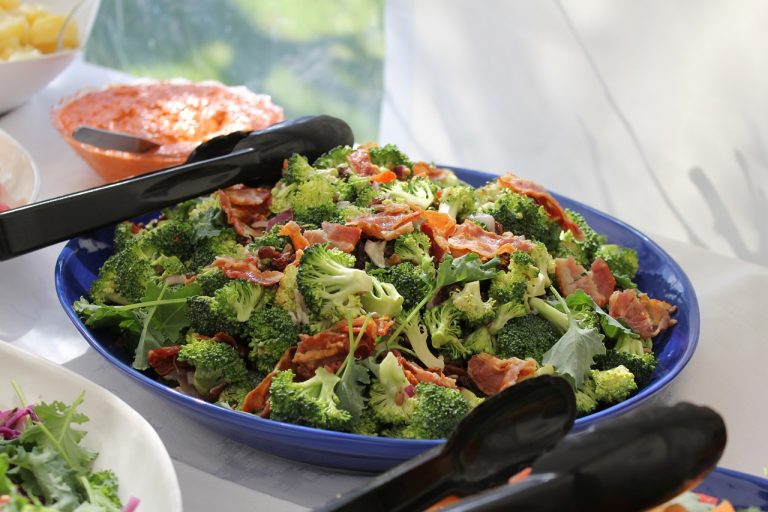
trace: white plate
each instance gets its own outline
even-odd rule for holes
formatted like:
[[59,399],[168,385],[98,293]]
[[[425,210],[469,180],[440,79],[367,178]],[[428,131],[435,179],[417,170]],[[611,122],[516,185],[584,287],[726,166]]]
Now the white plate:
[[32,202],[37,198],[40,184],[38,169],[28,152],[14,139],[4,131],[0,129],[0,202],[12,208],[22,206]]
[[118,477],[120,486],[120,496],[124,503],[133,495],[141,501],[136,512],[182,512],[181,492],[172,462],[160,438],[147,421],[137,412],[110,392],[67,369],[0,341],[0,410],[20,404],[11,385],[12,379],[18,383],[27,400],[33,403],[41,401],[49,402],[57,400],[70,404],[85,390],[84,402],[79,409],[91,419],[82,426],[88,433],[83,441],[86,446],[100,454],[95,463],[97,469],[112,469]]

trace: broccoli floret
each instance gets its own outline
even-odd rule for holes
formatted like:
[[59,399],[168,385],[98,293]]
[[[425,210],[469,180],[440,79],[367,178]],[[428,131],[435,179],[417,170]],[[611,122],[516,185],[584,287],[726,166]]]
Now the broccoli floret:
[[116,225],[113,237],[114,252],[118,252],[122,250],[141,233],[141,228],[136,224],[130,221],[125,221]]
[[442,356],[437,357],[431,352],[427,342],[428,336],[428,330],[426,326],[421,324],[418,313],[411,322],[405,326],[403,331],[416,356],[426,368],[442,370],[445,364]]
[[205,267],[195,275],[195,281],[199,284],[203,295],[209,296],[213,296],[217,290],[230,281],[230,279],[219,267]]
[[315,171],[308,161],[306,157],[298,154],[294,154],[284,162],[282,173],[282,179],[287,184],[298,184],[308,180],[314,175]]
[[292,197],[299,185],[295,184],[288,184],[281,180],[280,179],[271,190],[271,198],[269,208],[271,212],[276,214],[282,212],[291,208]]
[[236,258],[239,259],[245,256],[245,247],[238,242],[236,232],[230,228],[223,228],[215,235],[205,238],[199,239],[194,248],[189,264],[189,268],[195,272],[211,264],[217,256]]
[[476,206],[474,192],[474,188],[464,185],[459,185],[444,188],[441,191],[438,211],[450,215],[453,219],[461,220],[470,215],[476,211]]
[[239,322],[246,322],[256,308],[261,307],[273,299],[274,290],[266,288],[252,282],[239,279],[233,279],[217,290],[214,296],[222,309],[226,312],[227,316],[233,316]]
[[618,285],[625,289],[638,287],[633,281],[639,267],[639,262],[637,252],[633,249],[626,247],[622,247],[615,244],[603,244],[597,250],[595,256],[603,259],[610,269],[615,278]]
[[238,382],[226,385],[217,398],[216,404],[236,410],[241,410],[246,397],[263,379],[264,375],[254,372],[249,372],[246,378]]
[[[385,282],[391,283],[404,298],[403,305],[404,310],[409,311],[414,307],[419,304],[424,297],[432,291],[431,285],[434,275],[434,267],[416,266],[410,263],[405,262],[389,267],[380,269],[370,270],[370,274]],[[432,274],[428,273],[431,268]]]
[[281,227],[280,225],[276,225],[267,231],[260,237],[254,239],[248,246],[248,251],[253,252],[260,247],[272,247],[278,250],[284,249],[286,245],[290,243],[290,238],[279,234]]
[[334,200],[336,193],[334,186],[328,180],[321,178],[314,178],[299,185],[296,190],[291,199],[291,206],[294,218],[299,224],[310,224],[316,226],[320,226],[323,221],[333,222],[339,219]]
[[402,437],[417,439],[436,439],[447,438],[465,415],[470,411],[471,407],[458,390],[430,383],[420,382],[415,388],[415,396],[416,404],[409,423],[401,432]]
[[451,301],[454,307],[461,313],[462,319],[466,321],[470,326],[477,326],[489,322],[495,318],[495,306],[496,302],[493,298],[489,298],[486,302],[482,299],[479,281],[472,281],[464,284],[462,291],[451,293]]
[[354,151],[352,147],[348,146],[339,146],[322,155],[313,162],[313,167],[321,169],[335,168],[347,164],[347,157]]
[[337,320],[345,318],[353,318],[363,314],[360,296],[373,291],[373,280],[365,271],[353,268],[355,261],[354,256],[323,244],[315,244],[305,250],[299,266],[297,279],[298,287],[312,317],[317,320]]
[[418,266],[433,266],[433,259],[429,252],[431,248],[431,242],[428,236],[424,233],[420,231],[412,231],[412,232],[402,235],[395,239],[394,250],[394,254],[398,256],[403,262],[410,262]]
[[482,326],[469,334],[465,340],[464,344],[472,353],[477,354],[482,353],[495,354],[496,352],[493,337],[489,328],[490,327]]
[[621,333],[618,338],[614,348],[616,352],[626,353],[641,356],[646,353],[643,342],[637,335],[632,335],[625,333]]
[[214,297],[202,295],[191,297],[187,301],[187,319],[189,322],[191,331],[205,336],[213,336],[219,332],[223,332],[233,336],[239,336],[244,326],[237,321],[227,308],[222,306]]
[[351,432],[356,434],[370,436],[379,436],[382,430],[371,407],[365,407],[357,420],[352,425]]
[[211,396],[211,391],[220,386],[239,382],[248,378],[248,372],[245,365],[245,361],[231,345],[213,340],[194,336],[190,336],[186,344],[181,346],[178,356],[179,361],[187,362],[195,368],[192,384],[201,396],[207,397]]
[[395,181],[391,182],[385,187],[387,196],[394,201],[416,206],[423,209],[430,207],[435,201],[435,185],[427,178],[418,177],[405,181]]
[[146,236],[150,244],[156,248],[159,253],[171,256],[175,256],[184,261],[189,260],[192,256],[194,248],[196,244],[194,228],[192,224],[185,220],[179,219],[172,220],[161,220],[154,224],[150,224],[146,230]]
[[537,204],[534,200],[526,196],[509,191],[498,196],[494,203],[484,208],[484,212],[493,216],[496,222],[500,223],[505,231],[509,231],[516,235],[523,235],[530,239],[542,242],[550,250],[554,250],[559,243],[560,227],[548,217],[543,207]]
[[392,144],[388,144],[380,147],[378,146],[370,147],[368,150],[370,157],[372,163],[377,166],[392,169],[397,166],[404,166],[410,168],[412,165],[411,161],[408,156],[403,153],[398,147]]
[[591,378],[587,378],[582,385],[583,386],[575,391],[576,407],[578,416],[583,416],[591,413],[597,409],[598,404],[595,392],[595,383]]
[[595,369],[602,370],[606,370],[620,366],[624,366],[634,375],[635,381],[640,390],[650,383],[652,375],[655,370],[657,363],[657,359],[653,353],[643,353],[642,355],[614,350],[610,350],[603,354],[595,357]]
[[348,175],[345,181],[342,181],[337,184],[337,193],[339,201],[346,201],[359,209],[369,207],[379,194],[378,187],[373,184],[369,178],[352,173]]
[[619,403],[629,397],[633,392],[637,390],[637,386],[633,374],[625,367],[621,365],[607,370],[591,370],[590,374],[595,386],[595,396],[598,402],[609,404]]
[[536,313],[510,319],[497,334],[495,346],[497,356],[504,359],[515,357],[521,359],[532,358],[541,363],[543,354],[553,346],[560,338],[562,333],[546,319]]
[[289,313],[295,324],[306,324],[310,321],[303,298],[299,292],[297,279],[298,275],[298,266],[294,265],[289,265],[283,270],[284,274],[279,283],[275,297],[275,301],[277,305]]
[[117,290],[116,255],[111,255],[104,263],[100,269],[98,275],[91,285],[89,291],[89,295],[92,302],[99,305],[110,304],[118,304],[123,305],[132,302],[128,299],[120,295]]
[[298,331],[289,313],[281,308],[277,307],[265,307],[255,311],[248,321],[245,331],[245,335],[249,340],[250,351],[249,358],[260,372],[268,373],[274,369],[276,364],[286,351],[299,342]]
[[488,327],[490,334],[495,335],[505,326],[507,322],[513,318],[524,316],[529,313],[527,306],[521,303],[516,303],[510,302],[508,303],[502,304],[497,308],[495,317]]
[[380,281],[380,280],[370,275],[373,285],[372,291],[362,295],[361,300],[362,305],[367,312],[374,312],[382,316],[393,318],[397,316],[403,309],[403,297],[398,292],[395,286],[390,283]]
[[377,421],[392,426],[403,425],[408,423],[416,402],[406,391],[410,384],[402,368],[393,353],[389,352],[379,366],[378,380],[373,381],[370,391],[370,398],[368,405],[372,410],[373,414]]
[[601,245],[605,243],[605,236],[594,231],[581,214],[575,212],[570,210],[566,210],[566,216],[580,228],[584,236],[583,240],[576,240],[573,234],[570,230],[563,230],[560,235],[560,240],[556,248],[554,248],[554,253],[557,257],[566,258],[572,255],[576,261],[583,266],[589,267],[596,256],[596,252]]
[[303,382],[294,382],[294,374],[292,370],[279,371],[274,376],[271,383],[269,400],[270,404],[270,417],[275,420],[318,428],[342,431],[351,429],[352,418],[349,412],[338,407],[339,399],[333,390],[341,378],[327,371],[324,367],[319,367],[313,377]]
[[424,321],[428,328],[430,333],[431,344],[435,348],[445,353],[452,359],[460,359],[470,354],[469,349],[463,345],[461,338],[462,334],[461,330],[460,321],[463,315],[449,300],[424,312]]

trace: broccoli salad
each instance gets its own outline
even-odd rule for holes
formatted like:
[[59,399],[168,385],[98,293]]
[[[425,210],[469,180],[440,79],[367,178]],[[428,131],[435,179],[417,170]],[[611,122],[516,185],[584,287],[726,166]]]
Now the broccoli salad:
[[[77,512],[132,512],[138,505],[138,499],[132,498],[123,506],[118,495],[118,483],[116,475],[110,470],[94,470],[94,462],[98,454],[80,444],[87,432],[77,427],[89,419],[77,409],[85,398],[82,393],[71,405],[59,401],[22,406],[0,411],[0,512],[52,512],[56,511]],[[22,404],[27,404],[20,390],[14,383],[15,390]]]
[[115,226],[113,254],[105,261],[88,294],[73,305],[88,327],[117,331],[116,343],[129,354],[133,366],[186,393],[226,407],[279,421],[358,434],[419,439],[445,438],[468,411],[487,397],[521,381],[544,374],[558,374],[573,384],[580,416],[623,401],[649,384],[656,365],[652,339],[674,324],[675,305],[647,296],[635,284],[639,263],[636,251],[610,243],[576,212],[565,209],[540,185],[508,173],[476,189],[461,182],[452,171],[409,159],[396,146],[337,147],[312,162],[297,153],[283,163],[282,179],[271,189],[237,185],[181,203],[146,223],[125,222]]

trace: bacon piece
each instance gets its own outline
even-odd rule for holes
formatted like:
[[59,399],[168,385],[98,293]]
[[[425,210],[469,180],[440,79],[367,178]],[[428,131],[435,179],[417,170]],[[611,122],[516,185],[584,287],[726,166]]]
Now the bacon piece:
[[423,221],[420,227],[421,231],[429,237],[431,242],[431,247],[430,251],[435,260],[440,261],[445,253],[449,251],[448,238],[452,235],[456,228],[456,223],[454,218],[447,214],[425,209],[421,214]]
[[412,385],[416,385],[420,382],[426,382],[450,388],[456,389],[457,385],[455,379],[444,375],[442,371],[435,369],[431,369],[427,370],[415,363],[407,360],[396,352],[395,353],[398,362],[402,367],[406,377]]
[[289,207],[289,209],[284,210],[271,218],[267,222],[265,229],[269,230],[276,225],[282,225],[293,219],[292,211]]
[[308,246],[319,244],[323,244],[329,242],[327,233],[321,229],[316,229],[312,230],[304,230],[303,235],[307,242]]
[[[335,372],[344,360],[349,352],[349,324],[345,321],[340,321],[329,329],[313,335],[300,334],[300,341],[296,348],[296,352],[292,361],[297,367],[296,372],[302,379],[307,379],[314,375],[317,368],[324,367],[329,371]],[[352,321],[352,332],[355,337],[360,333],[365,323],[365,330],[355,351],[355,356],[359,358],[366,358],[374,351],[376,338],[386,334],[393,323],[391,319],[384,317],[379,318],[373,317],[366,323],[366,317],[362,316]]]
[[379,168],[371,162],[368,148],[363,146],[356,149],[347,156],[347,161],[351,170],[356,174],[363,177],[379,175]]
[[218,191],[221,207],[227,216],[227,221],[239,235],[253,238],[259,235],[259,231],[253,228],[266,226],[266,220],[269,213],[269,206],[271,199],[271,189],[247,187],[241,183]]
[[509,173],[498,178],[499,184],[514,191],[519,194],[525,195],[531,198],[538,204],[542,206],[550,219],[557,223],[562,229],[571,231],[577,240],[584,240],[584,235],[580,227],[566,216],[565,211],[555,198],[541,185],[532,181],[523,179],[516,176],[513,174]]
[[616,282],[606,263],[598,257],[592,264],[589,272],[577,262],[571,255],[567,258],[555,258],[555,280],[562,295],[566,296],[578,290],[582,290],[590,296],[598,306],[603,307],[608,303],[608,299],[615,287]]
[[280,235],[289,237],[295,251],[306,249],[310,245],[306,238],[302,234],[300,226],[295,221],[291,220],[281,227],[278,233]]
[[292,360],[295,349],[293,347],[286,350],[286,351],[277,363],[274,369],[251,391],[246,395],[241,406],[241,410],[248,412],[261,411],[261,417],[269,417],[269,391],[272,379],[277,372],[293,368]]
[[327,236],[327,238],[331,245],[347,253],[352,253],[359,241],[362,233],[361,229],[356,227],[346,226],[341,224],[326,222],[322,222],[322,230]]
[[270,286],[278,283],[283,278],[283,273],[278,271],[273,270],[261,271],[258,265],[259,261],[258,256],[248,255],[243,259],[239,259],[228,257],[217,257],[211,265],[220,269],[231,279],[240,279],[253,282],[263,286]]
[[452,256],[457,257],[474,251],[483,259],[490,259],[501,254],[513,252],[519,250],[530,251],[535,247],[532,243],[524,238],[508,233],[500,235],[487,231],[473,222],[465,221],[462,225],[458,226],[447,242]]
[[651,338],[675,324],[676,320],[672,319],[670,315],[676,311],[676,307],[663,301],[649,298],[646,294],[638,294],[635,289],[614,292],[610,297],[608,311],[612,317],[623,320],[629,327],[643,338]]
[[435,167],[424,162],[417,162],[413,164],[413,175],[416,177],[426,177],[433,181],[443,181],[449,178],[454,173],[447,169]]
[[469,376],[481,391],[487,395],[493,395],[515,384],[520,380],[529,377],[535,373],[537,365],[534,359],[521,360],[515,357],[507,359],[499,359],[484,352],[471,357],[467,365]]
[[269,267],[282,272],[295,258],[296,254],[290,246],[286,244],[286,246],[282,252],[271,246],[263,246],[258,248],[256,252],[257,255],[260,260],[269,260]]
[[392,240],[402,235],[413,231],[414,227],[413,222],[420,217],[421,213],[417,211],[413,211],[402,205],[388,205],[379,212],[350,220],[346,225],[360,228],[361,232],[372,238],[387,240]]
[[181,347],[178,345],[163,347],[153,349],[148,352],[148,365],[153,368],[158,375],[165,376],[169,374],[175,370],[177,358]]

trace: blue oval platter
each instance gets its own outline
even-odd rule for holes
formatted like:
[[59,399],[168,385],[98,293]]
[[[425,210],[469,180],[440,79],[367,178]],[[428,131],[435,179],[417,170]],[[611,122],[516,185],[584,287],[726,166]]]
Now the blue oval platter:
[[710,496],[728,500],[737,510],[742,508],[755,507],[763,511],[768,511],[768,479],[724,468],[715,468],[694,491]]
[[[278,422],[223,408],[183,394],[143,373],[133,369],[113,346],[113,334],[87,328],[72,308],[72,304],[86,294],[100,267],[112,251],[113,226],[100,229],[68,242],[59,256],[55,271],[55,284],[60,302],[71,320],[92,347],[117,368],[170,403],[197,420],[207,424],[218,432],[262,450],[293,460],[345,470],[376,472],[388,469],[442,442],[437,440],[411,440],[374,437],[322,430]],[[574,428],[577,432],[602,419],[627,412],[650,399],[678,375],[693,355],[698,340],[700,323],[698,303],[691,283],[679,265],[659,246],[640,232],[616,219],[568,198],[556,196],[563,206],[581,213],[595,230],[608,236],[608,241],[638,250],[640,265],[637,281],[639,288],[651,296],[679,306],[674,318],[679,323],[659,337],[654,344],[659,363],[650,385],[626,401],[577,420]],[[470,185],[479,186],[497,176],[483,172],[454,168],[458,176]]]

